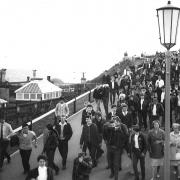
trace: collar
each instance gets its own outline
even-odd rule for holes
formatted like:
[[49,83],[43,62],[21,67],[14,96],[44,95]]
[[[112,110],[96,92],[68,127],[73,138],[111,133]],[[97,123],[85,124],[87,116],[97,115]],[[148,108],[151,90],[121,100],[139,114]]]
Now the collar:
[[61,122],[59,124],[62,126],[67,125],[67,123],[65,121],[63,125]]

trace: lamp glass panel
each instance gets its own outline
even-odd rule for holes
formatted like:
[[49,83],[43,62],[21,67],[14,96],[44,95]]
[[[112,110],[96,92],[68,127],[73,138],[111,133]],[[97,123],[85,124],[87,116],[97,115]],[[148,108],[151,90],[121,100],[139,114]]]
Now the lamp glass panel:
[[163,23],[163,10],[158,10],[158,15],[159,25],[159,29],[161,41],[161,43],[164,43],[164,35],[163,26],[164,28]]
[[173,10],[173,14],[172,25],[172,30],[171,39],[171,43],[176,44],[176,37],[177,33],[178,19],[179,21],[178,17],[179,13],[179,10]]
[[171,19],[172,10],[166,10],[168,9],[164,10],[164,22],[165,36],[165,42],[163,43],[171,43],[171,21],[172,17]]

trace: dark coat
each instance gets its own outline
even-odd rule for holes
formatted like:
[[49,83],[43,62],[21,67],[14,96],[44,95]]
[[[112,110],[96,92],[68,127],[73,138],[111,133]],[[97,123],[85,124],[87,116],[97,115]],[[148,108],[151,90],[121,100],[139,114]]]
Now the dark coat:
[[[32,169],[28,174],[25,180],[31,180],[32,178],[36,179],[39,175],[38,168],[34,168],[36,169]],[[54,178],[53,174],[53,170],[49,167],[47,167],[47,180],[53,180]]]
[[[164,114],[164,109],[162,104],[161,103],[157,103],[156,113],[158,117],[165,115]],[[153,101],[151,104],[150,102],[149,109],[149,115],[152,116],[153,112],[153,108],[154,104]]]
[[93,93],[93,97],[94,99],[98,99],[101,100],[103,96],[103,87],[99,87],[101,88],[96,88]]
[[[140,132],[138,137],[138,141],[139,147],[140,152],[146,154],[148,148],[147,143],[147,141],[144,134],[141,132]],[[135,147],[135,142],[134,138],[135,134],[134,132],[131,136],[130,142],[130,146],[131,152],[133,152]]]
[[[69,141],[72,136],[73,132],[70,124],[66,122],[66,124],[65,126],[64,124],[63,135],[65,139],[65,141]],[[55,126],[56,132],[57,130],[59,137],[61,133],[61,125],[59,124],[58,124]]]
[[[72,180],[76,180],[83,179],[84,174],[85,176],[89,176],[90,172],[91,174],[92,165],[92,161],[90,157],[84,157],[82,162],[79,162],[79,157],[78,157],[74,159],[73,168],[72,176]],[[83,178],[80,178],[81,177]]]
[[121,123],[118,129],[116,131],[115,127],[107,127],[107,141],[108,141],[107,143],[111,146],[116,148],[119,149],[125,148],[125,146],[126,146],[128,142],[128,138],[129,136],[127,128],[125,124]]
[[[161,129],[160,128],[157,134],[156,134],[154,130],[155,129],[153,129],[149,131],[147,141],[148,139],[148,147],[149,153],[151,158],[162,158],[164,155],[164,143],[163,143],[165,139],[165,132]],[[157,140],[162,141],[162,143],[156,143]]]
[[112,83],[111,81],[109,85],[110,91],[111,92],[112,91],[116,91],[117,93],[118,89],[118,85],[116,81],[114,81],[114,89],[112,89]]
[[47,152],[47,151],[56,149],[57,145],[58,147],[58,142],[59,138],[58,133],[54,130],[50,130],[48,136],[44,145],[43,152]]
[[129,129],[130,127],[131,129],[134,121],[132,114],[129,112],[124,116],[122,112],[123,111],[118,108],[116,114],[120,119],[122,123],[126,125],[128,128]]
[[80,140],[80,145],[81,145],[85,144],[90,143],[95,146],[98,146],[100,141],[98,138],[98,130],[96,124],[92,123],[90,126],[86,125],[83,126],[82,132]]

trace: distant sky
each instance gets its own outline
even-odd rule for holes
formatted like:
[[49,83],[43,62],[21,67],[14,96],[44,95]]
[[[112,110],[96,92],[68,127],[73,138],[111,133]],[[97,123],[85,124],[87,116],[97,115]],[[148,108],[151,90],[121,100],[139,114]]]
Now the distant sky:
[[[156,9],[167,4],[167,0],[77,0],[0,0],[0,68],[21,69],[26,69],[30,70],[34,69],[38,70],[37,75],[42,76],[49,75],[53,77],[58,77],[66,82],[79,81],[83,71],[87,79],[91,79],[121,60],[126,50],[130,56],[139,55],[143,52],[147,54],[151,54],[157,51],[166,51],[160,44],[158,32],[158,28],[156,14]],[[180,48],[180,36],[178,36],[177,45],[173,48],[176,50]],[[180,7],[180,0],[173,0],[172,4]]]

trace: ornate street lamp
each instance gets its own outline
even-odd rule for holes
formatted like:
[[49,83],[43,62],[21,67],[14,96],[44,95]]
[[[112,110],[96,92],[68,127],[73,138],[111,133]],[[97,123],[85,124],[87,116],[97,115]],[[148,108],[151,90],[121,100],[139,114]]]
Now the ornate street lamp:
[[157,14],[159,30],[159,35],[160,43],[167,49],[166,62],[166,72],[165,91],[165,153],[164,158],[165,156],[164,167],[164,180],[170,180],[170,131],[170,65],[171,61],[169,49],[170,50],[176,43],[178,29],[178,25],[180,13],[180,8],[172,6],[170,1],[169,0],[167,6],[162,7],[157,9]]

